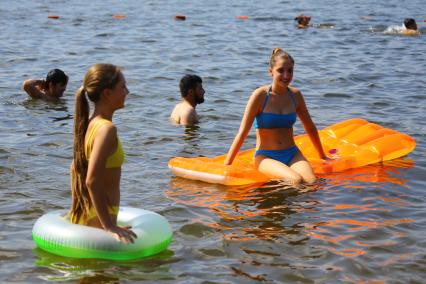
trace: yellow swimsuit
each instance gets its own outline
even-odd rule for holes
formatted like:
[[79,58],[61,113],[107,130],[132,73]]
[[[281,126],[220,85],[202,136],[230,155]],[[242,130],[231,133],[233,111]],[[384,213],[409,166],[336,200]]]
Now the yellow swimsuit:
[[[94,123],[89,132],[87,134],[86,132],[87,138],[85,142],[85,154],[88,160],[90,159],[90,155],[93,147],[93,143],[96,136],[97,131],[103,126],[108,124],[112,124],[112,122],[108,120],[104,119],[97,119]],[[125,154],[122,148],[120,140],[117,135],[117,150],[111,155],[107,159],[105,168],[116,168],[120,167],[124,162],[125,158]],[[80,218],[78,224],[82,224],[84,225],[88,223],[88,221],[98,216],[97,215],[95,208],[92,206],[88,212]],[[118,206],[111,206],[107,208],[109,213],[111,215],[117,216],[119,210]]]
[[[92,150],[94,140],[96,136],[97,131],[103,126],[108,124],[112,124],[112,122],[108,120],[104,119],[97,119],[94,123],[94,124],[90,130],[90,132],[86,134],[87,138],[85,144],[85,154],[88,160],[90,159],[90,155]],[[106,164],[106,168],[114,168],[121,167],[125,159],[125,155],[119,138],[117,137],[117,149],[113,154],[108,157]]]

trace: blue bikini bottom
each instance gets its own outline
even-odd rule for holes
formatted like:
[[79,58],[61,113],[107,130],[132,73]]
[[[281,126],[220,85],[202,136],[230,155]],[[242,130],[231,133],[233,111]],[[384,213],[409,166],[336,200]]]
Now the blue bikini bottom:
[[293,146],[291,147],[286,149],[278,150],[256,150],[255,152],[255,156],[258,155],[263,155],[267,157],[281,162],[287,165],[288,165],[293,158],[299,151],[298,147],[297,146]]

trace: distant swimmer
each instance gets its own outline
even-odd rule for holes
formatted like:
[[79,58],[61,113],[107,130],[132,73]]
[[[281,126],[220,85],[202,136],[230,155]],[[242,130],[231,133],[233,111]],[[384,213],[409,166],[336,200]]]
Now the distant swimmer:
[[172,112],[170,117],[172,121],[178,124],[185,125],[191,125],[198,122],[198,117],[196,111],[195,112],[196,105],[200,104],[204,102],[204,95],[205,91],[202,85],[202,80],[199,76],[195,75],[185,75],[180,81],[179,85],[182,98],[182,101],[175,106]]
[[406,35],[419,35],[420,33],[420,32],[417,28],[417,24],[415,20],[416,19],[411,18],[407,18],[404,20],[404,24],[405,30],[402,32]]
[[68,77],[62,70],[58,69],[53,69],[48,72],[45,80],[41,79],[29,79],[23,82],[23,88],[27,94],[33,98],[51,100],[55,100],[63,96],[64,91],[65,92],[68,81]]
[[309,24],[311,17],[306,15],[301,14],[293,19],[298,22],[298,28],[304,29],[303,28],[311,27],[313,25]]
[[293,19],[296,21],[297,21],[297,27],[300,29],[305,29],[309,27],[324,29],[330,29],[335,27],[336,26],[332,23],[328,23],[312,24],[310,23],[311,17],[306,15],[301,14]]

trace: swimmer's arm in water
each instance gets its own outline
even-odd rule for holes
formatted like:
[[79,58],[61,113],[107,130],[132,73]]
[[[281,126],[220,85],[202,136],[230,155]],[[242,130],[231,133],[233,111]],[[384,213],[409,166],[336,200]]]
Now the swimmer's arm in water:
[[44,97],[44,93],[41,90],[44,88],[45,82],[44,80],[29,79],[29,80],[24,81],[23,85],[23,89],[27,94],[33,98],[42,98]]
[[116,219],[112,220],[108,210],[108,200],[104,190],[102,181],[107,173],[105,167],[108,156],[115,152],[117,148],[117,131],[115,126],[111,125],[104,125],[99,130],[93,143],[93,147],[89,161],[87,174],[86,183],[92,202],[102,226],[105,230],[109,232],[117,239],[125,243],[133,242],[133,239],[136,238],[136,234],[130,230],[130,227],[119,227],[116,223]]
[[413,36],[418,35],[420,35],[420,31],[418,30],[414,30],[406,29],[404,32],[405,35]]
[[306,105],[305,101],[301,92],[295,88],[291,88],[297,102],[297,107],[296,112],[303,125],[304,128],[315,148],[321,159],[325,159],[327,158],[324,152],[317,129],[310,115]]
[[301,29],[305,29],[312,26],[311,24],[303,25],[305,24],[298,24],[298,28]]
[[250,97],[245,109],[245,110],[240,126],[239,130],[233,141],[233,142],[227,154],[227,156],[224,162],[225,165],[232,165],[233,161],[238,153],[246,138],[252,126],[255,116],[259,113],[261,104],[265,98],[265,91],[264,86],[255,90]]

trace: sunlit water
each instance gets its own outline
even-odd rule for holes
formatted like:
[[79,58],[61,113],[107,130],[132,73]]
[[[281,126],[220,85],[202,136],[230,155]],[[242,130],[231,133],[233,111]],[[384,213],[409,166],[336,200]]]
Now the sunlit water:
[[[0,6],[0,193],[0,282],[63,281],[73,283],[131,283],[145,280],[154,283],[342,283],[422,283],[426,275],[425,209],[426,131],[426,58],[424,1],[248,1],[235,4],[225,1],[56,1],[1,1]],[[176,178],[168,171],[167,162],[173,156],[215,156],[226,152],[238,128],[247,98],[255,87],[269,82],[267,66],[271,49],[278,46],[286,48],[296,60],[294,85],[302,90],[313,118],[319,128],[351,117],[360,117],[411,135],[417,140],[417,148],[407,157],[387,163],[322,177],[317,186],[296,189],[274,182],[258,187],[226,187]],[[70,196],[68,171],[72,153],[73,96],[89,66],[97,62],[109,62],[123,66],[130,91],[125,108],[117,112],[114,119],[127,155],[122,178],[122,204],[156,211],[170,220],[174,233],[174,240],[167,251],[144,260],[122,263],[108,261],[69,259],[52,255],[36,248],[31,238],[31,229],[36,219],[50,210],[69,208]],[[179,98],[178,81],[186,72],[202,75],[207,101],[196,108],[202,119],[198,126],[190,128],[174,126],[167,118]],[[21,90],[22,81],[30,77],[44,77],[50,68],[63,68],[71,78],[64,99],[58,104],[32,100]],[[389,27],[400,26],[405,17],[414,17],[424,35],[408,37],[389,31]],[[302,30],[295,28],[294,17],[302,12],[312,16],[313,28]],[[253,148],[255,140],[253,130],[242,148]],[[187,21],[174,21],[177,13],[187,15]],[[113,19],[113,14],[125,14],[124,20]],[[302,134],[302,127],[298,121],[295,131]],[[51,14],[61,16],[56,20],[46,18]],[[248,15],[248,20],[235,19],[241,15]]]

